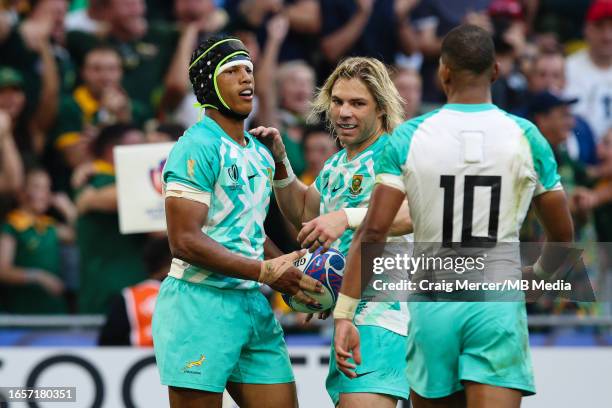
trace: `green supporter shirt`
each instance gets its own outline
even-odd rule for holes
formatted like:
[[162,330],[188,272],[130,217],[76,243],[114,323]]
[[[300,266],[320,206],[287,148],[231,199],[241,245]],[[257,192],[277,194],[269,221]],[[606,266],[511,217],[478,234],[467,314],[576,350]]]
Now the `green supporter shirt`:
[[[96,125],[103,121],[108,113],[100,109],[98,102],[85,86],[79,86],[71,94],[62,97],[57,119],[46,148],[48,157],[47,163],[53,177],[54,190],[71,192],[70,179],[72,171],[63,160],[62,151],[80,141],[82,131],[89,125]],[[140,102],[134,100],[130,101],[132,112],[132,122],[141,128],[148,117],[148,109]]]
[[[120,293],[123,288],[133,285],[147,278],[142,260],[142,251],[145,240],[145,236],[141,234],[134,234],[122,235],[119,231],[118,215],[114,212],[103,212],[91,211],[80,216],[77,222],[77,241],[80,252],[80,262],[81,276],[79,299],[79,311],[86,314],[99,313],[106,313],[112,297]],[[114,184],[115,180],[112,165],[97,160],[94,164],[97,173],[89,180],[88,186],[98,189]]]
[[67,33],[67,47],[77,62],[81,64],[87,51],[98,45],[104,44],[114,47],[122,57],[124,73],[122,84],[130,97],[142,103],[152,113],[159,102],[163,88],[163,80],[174,55],[179,36],[178,31],[170,26],[162,24],[152,24],[145,35],[138,40],[123,42],[112,37],[102,40],[89,33],[75,31]]
[[[11,32],[6,40],[0,44],[0,65],[7,65],[19,71],[24,76],[24,87],[29,107],[34,108],[40,96],[41,85],[40,66],[41,60],[39,54],[27,47],[19,31],[17,26]],[[59,46],[54,46],[54,53],[58,67],[60,83],[60,88],[61,94],[69,94],[74,87],[77,75],[75,66],[71,56],[66,49]]]
[[[36,217],[19,210],[15,210],[8,215],[7,222],[1,227],[1,233],[9,235],[16,241],[15,254],[13,265],[22,268],[40,269],[57,276],[61,278],[60,269],[61,262],[60,253],[60,244],[56,228],[52,219],[45,216]],[[59,314],[68,312],[64,298],[52,296],[40,285],[32,283],[20,286],[15,285],[0,287],[0,301],[7,312],[18,314]]]

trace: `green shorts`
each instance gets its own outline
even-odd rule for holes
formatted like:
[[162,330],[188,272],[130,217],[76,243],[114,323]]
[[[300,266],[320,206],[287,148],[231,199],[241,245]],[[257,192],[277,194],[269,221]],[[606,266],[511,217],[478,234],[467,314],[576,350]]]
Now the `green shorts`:
[[462,381],[470,381],[519,390],[525,395],[535,394],[535,389],[529,345],[525,306],[524,302],[410,302],[409,307],[411,318],[408,334],[408,379],[411,387],[416,393],[425,398],[441,398],[452,394],[463,389]]
[[398,399],[408,399],[409,393],[409,388],[406,376],[406,358],[407,348],[406,337],[381,327],[375,326],[357,325],[360,336],[362,362],[355,371],[360,376],[354,379],[349,379],[337,368],[333,344],[331,349],[329,371],[326,381],[327,391],[335,406],[339,403],[340,393],[372,393],[389,395]]
[[220,289],[167,277],[162,284],[155,308],[152,325],[155,354],[162,384],[172,386],[222,393],[228,382],[259,384],[293,383],[294,378],[282,329],[273,314],[268,302],[258,289],[244,290]]

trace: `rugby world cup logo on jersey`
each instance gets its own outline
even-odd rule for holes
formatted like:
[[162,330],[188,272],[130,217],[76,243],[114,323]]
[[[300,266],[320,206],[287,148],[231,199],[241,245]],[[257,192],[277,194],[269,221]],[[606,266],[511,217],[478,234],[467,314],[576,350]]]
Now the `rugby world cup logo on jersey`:
[[166,159],[162,159],[157,166],[149,170],[150,180],[153,187],[157,193],[161,195],[163,194],[162,187],[162,175],[164,166],[166,162]]
[[351,185],[349,188],[351,195],[357,195],[361,193],[363,189],[362,186],[363,179],[363,175],[359,174],[355,174],[357,175],[353,175]]
[[240,177],[240,169],[235,163],[230,166],[226,168],[227,175],[231,183],[230,187],[231,189],[235,189],[239,188],[239,185],[238,181]]

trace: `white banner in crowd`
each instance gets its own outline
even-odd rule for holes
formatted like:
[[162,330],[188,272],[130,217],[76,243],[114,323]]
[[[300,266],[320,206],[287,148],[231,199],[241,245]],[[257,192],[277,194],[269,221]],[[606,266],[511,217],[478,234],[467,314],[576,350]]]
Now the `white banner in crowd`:
[[122,234],[162,231],[166,230],[164,207],[164,201],[162,195],[161,173],[168,155],[174,143],[158,143],[115,147],[114,152],[120,230]]
[[[16,348],[0,348],[0,387],[76,387],[76,402],[64,403],[41,402],[33,406],[44,407],[97,408],[136,407],[168,407],[167,390],[160,385],[152,350],[139,348]],[[612,348],[606,347],[582,348],[578,347],[537,347],[532,349],[538,395],[523,399],[523,406],[528,408],[551,407],[560,408],[581,407],[608,407],[612,398],[610,368],[612,364]],[[328,347],[289,347],[296,378],[300,407],[315,408],[333,407],[324,389],[329,351]],[[7,408],[26,407],[26,403],[10,402]],[[223,407],[233,407],[232,403],[226,403]],[[0,406],[3,400],[6,395],[0,395]]]

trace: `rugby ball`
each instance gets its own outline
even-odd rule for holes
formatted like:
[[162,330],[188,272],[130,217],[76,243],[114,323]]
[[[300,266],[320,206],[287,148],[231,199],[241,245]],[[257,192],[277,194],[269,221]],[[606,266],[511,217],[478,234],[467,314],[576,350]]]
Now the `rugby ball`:
[[313,252],[308,252],[302,257],[294,262],[295,266],[304,273],[321,282],[325,293],[321,293],[305,292],[310,296],[318,301],[321,306],[317,307],[305,304],[288,295],[284,294],[282,296],[286,304],[295,311],[307,313],[323,312],[332,309],[340,291],[345,264],[345,257],[338,251],[332,248],[322,253],[322,247]]

